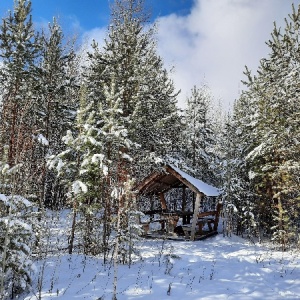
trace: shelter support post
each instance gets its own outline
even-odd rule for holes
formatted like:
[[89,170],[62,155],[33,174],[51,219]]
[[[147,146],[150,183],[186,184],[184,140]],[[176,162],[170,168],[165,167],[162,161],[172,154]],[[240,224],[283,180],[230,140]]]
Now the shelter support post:
[[166,201],[164,195],[164,193],[159,193],[159,196],[161,204],[162,210],[166,210],[167,208]]
[[186,208],[186,188],[187,187],[183,186],[182,191],[183,195],[182,193],[182,212],[184,212]]
[[[182,191],[182,212],[184,213],[186,209],[186,188],[187,187],[183,186]],[[183,215],[183,225],[187,224],[187,216]]]
[[194,241],[195,237],[195,233],[196,227],[198,216],[198,212],[200,207],[201,197],[202,195],[199,193],[197,193],[195,204],[195,208],[193,214],[193,219],[191,229],[191,233],[190,240],[193,241]]

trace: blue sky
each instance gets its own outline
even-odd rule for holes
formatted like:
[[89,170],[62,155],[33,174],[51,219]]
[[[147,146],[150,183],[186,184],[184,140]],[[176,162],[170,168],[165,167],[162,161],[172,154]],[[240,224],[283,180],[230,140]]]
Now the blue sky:
[[[34,20],[39,23],[42,23],[51,21],[53,16],[59,17],[63,23],[72,22],[78,22],[83,30],[87,31],[97,27],[102,27],[107,25],[110,13],[109,6],[112,0],[32,0],[32,12]],[[174,13],[181,15],[185,15],[189,13],[192,7],[193,0],[146,0],[146,5],[152,9],[152,19]],[[13,8],[13,0],[0,0],[0,13],[2,17],[8,10]]]
[[[225,110],[231,107],[240,92],[244,88],[241,81],[245,79],[243,73],[246,65],[255,72],[261,59],[268,56],[269,50],[265,43],[270,37],[275,20],[279,27],[284,25],[284,19],[291,11],[292,2],[298,7],[300,0],[145,0],[148,7],[152,7],[153,14],[152,21],[157,21],[158,27],[158,52],[164,60],[167,69],[174,68],[171,76],[175,83],[176,88],[181,90],[179,97],[179,106],[184,107],[185,101],[194,85],[208,84],[216,101],[221,103]],[[84,39],[88,45],[93,38],[101,45],[106,34],[109,17],[109,3],[113,0],[32,0],[33,17],[36,27],[44,26],[51,21],[53,16],[58,16],[66,36],[75,33]],[[0,0],[0,16],[4,16],[7,10],[13,8],[13,0]]]

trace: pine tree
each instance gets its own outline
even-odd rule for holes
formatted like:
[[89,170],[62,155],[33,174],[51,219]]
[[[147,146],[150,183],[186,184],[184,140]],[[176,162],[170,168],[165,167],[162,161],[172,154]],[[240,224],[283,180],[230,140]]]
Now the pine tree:
[[234,105],[234,110],[232,114],[228,116],[223,132],[223,142],[221,143],[223,147],[223,154],[221,158],[222,171],[221,175],[223,183],[222,185],[224,234],[230,234],[233,232],[236,234],[245,235],[249,238],[255,237],[257,233],[257,216],[254,210],[257,206],[255,195],[250,179],[248,175],[248,170],[245,157],[247,155],[251,136],[251,124],[250,120],[251,116],[248,98],[243,94]]
[[67,130],[71,129],[74,124],[75,120],[78,96],[78,68],[73,67],[77,61],[72,41],[70,45],[64,41],[64,36],[62,30],[54,17],[53,24],[49,24],[49,33],[42,32],[40,39],[41,48],[41,61],[39,66],[38,81],[38,87],[36,93],[36,99],[33,109],[34,113],[33,115],[36,131],[35,136],[36,144],[34,156],[37,163],[34,172],[40,174],[37,180],[34,178],[40,202],[48,207],[59,206],[65,196],[63,189],[55,177],[46,167],[46,158],[50,155],[56,154],[63,150],[64,145],[61,138],[66,134]]
[[[122,111],[119,107],[120,103],[119,94],[115,92],[114,79],[110,87],[103,86],[106,106],[103,110],[102,101],[87,103],[85,87],[83,87],[81,98],[81,107],[78,113],[77,122],[77,134],[69,131],[64,138],[67,147],[65,151],[50,158],[49,166],[57,170],[59,176],[63,177],[70,190],[69,194],[73,205],[74,222],[71,233],[71,241],[70,250],[73,246],[75,227],[76,225],[78,230],[83,231],[83,239],[82,243],[86,254],[104,253],[105,262],[114,244],[110,239],[110,234],[114,229],[119,235],[121,230],[118,226],[122,223],[123,229],[129,225],[126,217],[134,207],[134,201],[129,201],[128,186],[130,179],[122,170],[125,159],[130,160],[129,156],[124,149],[129,149],[132,143],[127,137],[127,130],[123,127]],[[75,220],[79,214],[80,220],[75,225]],[[121,234],[117,244],[121,245]],[[112,215],[117,215],[118,223]]]
[[[27,179],[32,175],[29,171],[32,163],[31,158],[33,146],[32,134],[34,133],[34,128],[32,123],[31,112],[32,106],[34,101],[33,96],[33,92],[35,85],[35,80],[36,70],[35,61],[39,52],[39,48],[36,42],[36,36],[33,27],[31,16],[31,1],[19,0],[15,2],[14,12],[9,12],[8,16],[2,20],[0,28],[0,56],[2,59],[3,66],[0,70],[0,77],[2,100],[0,131],[1,145],[8,147],[8,165],[12,167],[22,163],[22,166],[14,181],[17,194],[31,193],[27,184]],[[6,147],[0,147],[0,155],[3,156],[3,149]]]
[[[172,149],[176,129],[179,122],[176,105],[176,95],[173,84],[168,77],[167,71],[163,68],[162,61],[156,53],[156,46],[154,38],[154,28],[146,29],[145,26],[147,18],[143,11],[144,1],[128,0],[121,1],[117,0],[112,9],[112,19],[109,29],[108,37],[102,50],[94,43],[93,52],[89,54],[90,63],[85,74],[85,83],[87,91],[87,97],[86,101],[95,112],[98,131],[106,133],[102,138],[103,144],[103,149],[102,153],[107,160],[115,163],[108,163],[108,174],[102,186],[102,204],[104,208],[103,225],[103,244],[105,248],[112,248],[104,239],[113,229],[118,236],[115,240],[114,261],[119,257],[121,261],[130,261],[130,255],[133,250],[133,242],[139,230],[135,220],[136,210],[135,199],[130,188],[133,179],[139,180],[149,173],[155,162],[162,162],[162,158]],[[116,128],[122,128],[125,134],[120,142],[111,133],[110,125]],[[116,214],[118,223],[113,223],[111,219]]]
[[[29,288],[31,284],[32,278],[33,264],[31,256],[32,243],[34,235],[33,228],[34,218],[34,214],[31,209],[33,205],[27,199],[15,194],[6,195],[1,193],[0,196],[0,257],[0,299],[12,299],[16,296]],[[7,186],[12,186],[14,176],[18,171],[17,167],[10,168],[7,163],[8,157],[8,147],[5,147],[3,156],[0,162],[0,186],[1,190],[7,190]]]
[[176,105],[176,95],[172,81],[168,77],[167,71],[163,67],[162,61],[156,52],[156,43],[154,38],[155,28],[151,27],[147,30],[145,25],[148,17],[143,10],[144,0],[116,0],[112,10],[112,19],[109,29],[109,35],[101,52],[94,43],[94,52],[90,54],[90,67],[87,79],[87,85],[92,97],[100,99],[102,82],[109,84],[112,71],[115,72],[116,91],[120,93],[121,102],[120,107],[123,111],[124,125],[128,131],[130,139],[140,147],[132,148],[130,154],[133,159],[132,163],[125,169],[139,180],[149,172],[155,161],[160,161],[172,148],[179,122]]
[[261,60],[258,75],[253,77],[247,71],[249,92],[256,110],[255,117],[255,124],[253,132],[254,142],[247,157],[247,161],[249,165],[252,178],[257,192],[260,196],[260,211],[268,232],[274,232],[274,236],[285,248],[287,243],[295,238],[293,227],[297,224],[299,209],[299,183],[296,174],[299,170],[299,145],[297,141],[299,137],[299,107],[298,103],[299,91],[299,39],[298,32],[300,24],[300,6],[297,11],[293,5],[293,12],[286,21],[286,25],[283,32],[275,26],[271,38],[267,44],[271,50],[268,58]]
[[[72,253],[74,241],[74,233],[77,226],[79,230],[83,230],[82,239],[83,237],[82,245],[86,254],[93,252],[94,245],[92,240],[98,236],[93,236],[94,230],[97,231],[98,227],[93,222],[93,214],[99,211],[94,209],[97,207],[97,201],[100,206],[103,193],[102,186],[103,177],[107,174],[107,167],[105,157],[102,153],[103,147],[101,132],[97,127],[97,123],[99,119],[96,113],[86,101],[86,93],[84,87],[82,87],[80,104],[80,108],[77,115],[77,125],[72,132],[70,129],[62,139],[66,146],[65,150],[55,155],[50,156],[48,163],[50,169],[54,169],[58,174],[58,177],[63,179],[62,183],[69,188],[69,200],[73,208],[73,224],[71,230],[69,252]],[[80,225],[76,224],[77,215],[80,217]]]
[[[29,201],[19,196],[6,196],[0,193],[0,204],[1,208],[0,219],[0,226],[1,236],[0,241],[1,245],[0,248],[0,275],[1,279],[0,286],[0,293],[1,299],[13,298],[27,289],[31,285],[33,268],[33,263],[31,259],[31,243],[33,235],[31,224],[25,220],[31,205]],[[5,209],[9,213],[2,214]]]
[[186,147],[185,150],[185,156],[187,164],[190,168],[194,176],[208,183],[215,184],[216,180],[215,176],[212,171],[212,165],[214,161],[214,135],[212,118],[211,114],[212,98],[209,88],[205,85],[203,85],[199,88],[195,87],[192,90],[191,95],[187,100],[187,106],[184,117],[186,129],[183,134]]
[[2,60],[2,65],[0,71],[1,102],[0,119],[0,155],[1,159],[0,166],[1,170],[0,181],[1,193],[0,206],[1,248],[0,246],[1,268],[0,299],[12,298],[26,289],[31,283],[32,262],[31,257],[31,245],[34,236],[33,227],[34,220],[29,221],[31,203],[22,196],[31,194],[31,188],[28,182],[33,174],[29,172],[33,163],[31,159],[34,147],[32,136],[34,132],[32,121],[32,105],[34,100],[33,93],[35,88],[36,68],[35,62],[39,54],[39,49],[31,18],[31,1],[20,0],[15,2],[14,11],[8,13],[7,17],[3,18],[0,28],[0,56]]

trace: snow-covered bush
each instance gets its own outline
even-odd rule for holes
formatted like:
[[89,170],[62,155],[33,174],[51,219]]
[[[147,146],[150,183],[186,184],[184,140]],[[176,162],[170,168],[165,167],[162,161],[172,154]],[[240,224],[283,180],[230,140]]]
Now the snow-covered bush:
[[16,295],[21,293],[27,289],[31,283],[31,274],[33,270],[33,263],[31,259],[31,243],[33,234],[32,227],[27,219],[32,205],[29,201],[20,196],[7,196],[3,194],[0,194],[0,273],[0,298],[3,299],[12,298]]

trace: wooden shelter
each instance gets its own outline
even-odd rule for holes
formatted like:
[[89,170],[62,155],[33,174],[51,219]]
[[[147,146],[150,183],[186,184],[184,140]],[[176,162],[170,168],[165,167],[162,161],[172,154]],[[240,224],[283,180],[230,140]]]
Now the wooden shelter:
[[[172,231],[176,225],[176,221],[181,217],[183,221],[182,229],[185,235],[185,238],[190,240],[201,239],[214,234],[217,233],[221,205],[217,204],[213,210],[203,212],[199,211],[201,202],[204,196],[214,199],[220,194],[218,189],[204,182],[193,177],[179,169],[170,165],[166,165],[164,171],[152,173],[136,186],[138,196],[149,197],[155,195],[160,199],[161,209],[155,210],[149,210],[144,212],[145,214],[150,215],[159,214],[160,218],[157,221],[161,223],[162,227],[165,231],[172,232]],[[195,202],[193,204],[193,211],[186,211],[187,200],[184,191],[182,194],[181,210],[172,211],[167,205],[165,194],[175,188],[190,189],[196,196]],[[143,225],[147,234],[150,221],[143,224]],[[207,227],[207,231],[203,229]],[[190,225],[191,218],[192,220]]]

